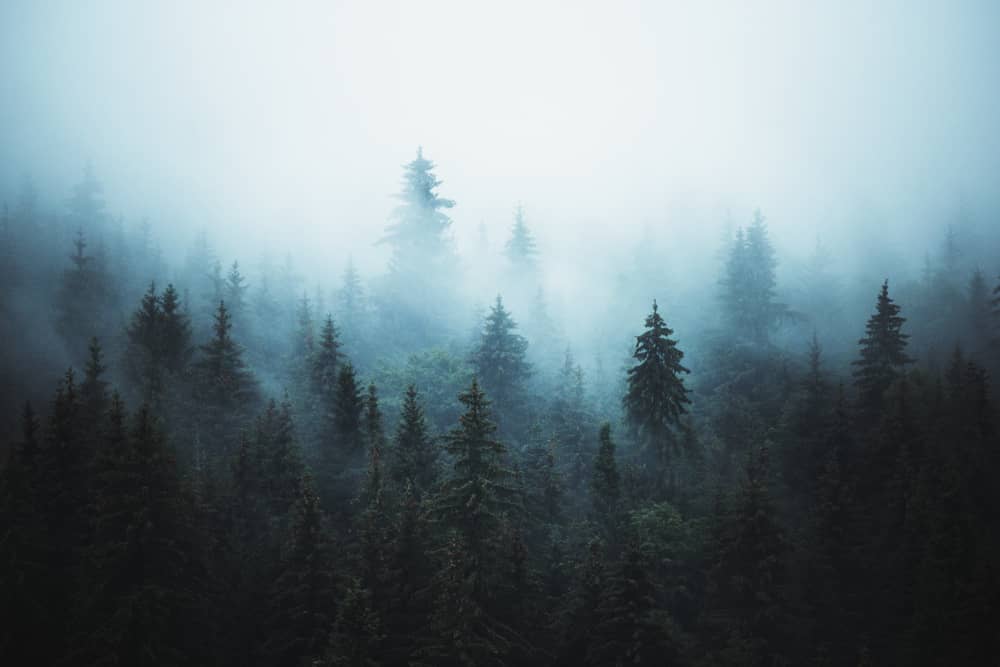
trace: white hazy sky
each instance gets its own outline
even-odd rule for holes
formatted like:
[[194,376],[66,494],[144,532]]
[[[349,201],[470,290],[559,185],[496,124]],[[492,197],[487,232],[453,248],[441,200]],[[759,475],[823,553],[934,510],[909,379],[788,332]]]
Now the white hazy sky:
[[373,269],[381,258],[372,248],[392,207],[402,165],[421,143],[445,182],[441,193],[458,201],[453,217],[459,242],[472,238],[483,220],[499,245],[516,201],[523,201],[543,240],[572,229],[571,242],[582,243],[618,236],[639,239],[644,226],[715,225],[730,207],[739,221],[758,205],[786,238],[812,239],[818,226],[841,223],[860,200],[899,220],[942,215],[959,197],[989,195],[1000,181],[1000,1],[600,2],[405,2],[71,1],[3,0],[0,15],[0,192],[12,192],[22,171],[31,171],[48,194],[61,195],[77,177],[84,159],[92,159],[116,211],[133,220],[147,214],[161,229],[178,228],[184,241],[202,224],[232,248],[287,248],[339,263],[350,249]]

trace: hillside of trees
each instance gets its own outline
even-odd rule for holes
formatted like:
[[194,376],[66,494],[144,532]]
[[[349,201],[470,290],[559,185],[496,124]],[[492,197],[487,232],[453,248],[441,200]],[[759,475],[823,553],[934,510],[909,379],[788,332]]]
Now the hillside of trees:
[[459,288],[476,269],[452,243],[453,208],[431,161],[421,151],[403,168],[401,188],[379,242],[391,255],[382,273],[367,275],[348,262],[337,284],[319,284],[289,259],[256,266],[253,258],[226,257],[207,232],[192,240],[184,257],[166,256],[157,240],[170,230],[121,218],[91,166],[64,198],[44,202],[28,178],[0,218],[0,654],[9,665],[458,666],[613,665],[767,666],[988,665],[1000,654],[1000,461],[1000,411],[992,380],[1000,374],[1000,256],[990,221],[946,220],[920,274],[873,262],[851,271],[819,241],[792,284],[762,211],[746,217],[723,236],[718,261],[700,260],[682,294],[653,247],[641,245],[604,298],[577,305],[591,314],[587,323],[559,316],[545,289],[546,250],[536,239],[530,207],[516,207],[506,243],[493,251],[504,275],[476,279],[493,287],[477,306]]

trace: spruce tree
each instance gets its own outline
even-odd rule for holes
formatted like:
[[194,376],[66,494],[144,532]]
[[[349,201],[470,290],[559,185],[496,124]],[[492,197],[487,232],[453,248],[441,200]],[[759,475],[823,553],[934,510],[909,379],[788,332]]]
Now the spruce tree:
[[385,638],[381,621],[368,590],[357,579],[352,579],[343,594],[330,640],[330,645],[325,658],[310,663],[319,667],[378,667],[384,663],[380,660],[382,643]]
[[679,449],[678,440],[673,432],[690,401],[681,374],[690,372],[681,364],[684,354],[677,346],[677,342],[670,337],[673,333],[658,312],[658,306],[654,299],[652,312],[645,320],[646,330],[637,337],[633,357],[637,363],[628,370],[627,391],[623,399],[623,405],[629,425],[662,471],[666,468],[675,452]]
[[161,325],[163,318],[161,301],[157,294],[155,283],[151,283],[141,300],[138,308],[133,314],[126,330],[129,345],[126,360],[126,367],[132,380],[139,388],[139,393],[143,400],[150,403],[155,403],[161,394],[162,384],[162,362]]
[[619,510],[620,488],[620,479],[615,458],[615,444],[611,437],[610,424],[606,422],[600,427],[598,453],[593,465],[593,469],[591,485],[591,495],[595,518],[609,536],[613,536]]
[[496,608],[500,567],[502,531],[506,517],[519,514],[520,506],[515,490],[508,481],[512,475],[503,465],[504,447],[495,437],[496,427],[490,419],[489,403],[474,379],[470,389],[458,397],[466,409],[457,427],[445,436],[445,448],[453,460],[452,474],[441,486],[433,504],[434,518],[451,537],[446,549],[445,562],[437,583],[437,607],[434,617],[435,640],[425,649],[425,657],[433,658],[432,664],[504,664],[504,656],[523,643],[512,629],[499,621],[501,610]]
[[197,656],[185,656],[185,634],[194,626],[192,589],[199,581],[192,566],[193,544],[184,523],[185,512],[179,502],[180,485],[174,461],[152,416],[145,405],[137,412],[132,429],[126,427],[124,408],[117,394],[112,400],[106,441],[96,464],[92,546],[88,550],[84,579],[86,592],[77,620],[78,633],[69,657],[74,662],[106,661],[110,664],[150,664],[153,655],[160,662],[179,663]]
[[364,451],[365,425],[364,419],[365,401],[358,386],[356,373],[352,364],[348,362],[340,367],[337,379],[337,387],[334,399],[334,419],[336,446],[346,459],[350,459]]
[[179,295],[173,284],[169,284],[160,297],[160,307],[161,319],[158,336],[163,366],[170,374],[179,374],[185,369],[192,353],[191,344],[191,325],[189,317],[185,312]]
[[51,579],[47,567],[50,559],[48,538],[42,513],[41,482],[40,424],[29,402],[23,408],[21,439],[12,449],[0,476],[0,587],[0,655],[34,655],[39,662],[45,662],[47,656],[51,657],[51,641],[49,634],[52,629],[49,605],[54,602],[49,590]]
[[770,330],[787,314],[787,307],[775,301],[776,276],[775,271],[777,264],[773,247],[769,239],[766,224],[760,210],[754,212],[754,218],[749,227],[738,229],[729,251],[722,283],[723,314],[733,337],[746,339],[757,345],[767,344]]
[[785,556],[787,549],[768,488],[769,466],[767,445],[755,449],[749,454],[743,482],[734,511],[723,519],[721,535],[715,540],[716,557],[709,573],[708,617],[715,626],[718,656],[725,664],[770,665],[782,660],[785,647],[782,634],[785,621]]
[[601,600],[596,610],[596,621],[591,645],[586,657],[586,665],[671,664],[677,661],[676,648],[669,642],[667,614],[656,608],[654,585],[648,571],[648,566],[638,544],[633,539],[626,548],[621,562],[602,592]]
[[328,315],[321,330],[319,342],[311,361],[311,385],[318,411],[326,417],[329,422],[324,428],[329,429],[332,425],[333,407],[338,385],[338,374],[342,358],[340,347],[339,332],[332,317]]
[[883,284],[877,300],[876,311],[868,320],[865,336],[859,340],[860,358],[853,362],[855,383],[858,390],[858,399],[862,414],[869,418],[881,412],[885,392],[900,375],[903,367],[913,361],[906,353],[908,335],[902,333],[902,327],[906,320],[899,315],[900,308],[889,296],[887,279]]
[[201,347],[201,357],[194,365],[196,388],[196,397],[199,401],[200,425],[205,428],[216,448],[216,453],[226,459],[227,452],[232,452],[235,436],[244,419],[255,409],[259,397],[257,383],[243,357],[243,348],[231,337],[231,323],[228,310],[224,302],[220,302],[215,317],[213,337]]
[[536,265],[538,253],[535,241],[525,222],[523,206],[519,204],[515,210],[514,221],[511,231],[511,235],[505,247],[505,253],[512,266],[517,270],[530,271],[534,269]]
[[477,348],[473,355],[472,364],[484,390],[489,393],[496,407],[496,412],[502,431],[506,434],[516,433],[516,415],[524,409],[526,383],[532,372],[531,366],[526,359],[527,339],[514,332],[517,325],[503,305],[502,299],[499,295],[487,318]]
[[335,619],[336,596],[332,554],[318,497],[313,488],[308,472],[300,485],[300,496],[296,505],[291,534],[284,561],[272,590],[272,609],[264,651],[273,658],[277,664],[298,664],[305,659],[320,655],[325,649],[329,633]]
[[104,415],[108,405],[107,381],[103,378],[106,368],[103,359],[103,354],[98,338],[92,337],[88,349],[89,354],[85,370],[84,379],[80,386],[80,394],[87,420],[92,426],[96,426]]
[[452,223],[443,210],[454,207],[455,202],[438,196],[436,189],[442,183],[433,173],[434,164],[423,157],[422,148],[418,148],[416,158],[404,167],[403,191],[397,196],[400,202],[393,214],[395,222],[388,226],[380,242],[390,245],[392,249],[392,271],[406,275],[411,275],[434,266],[451,252],[445,235]]
[[398,490],[409,486],[413,495],[418,499],[423,497],[432,491],[437,480],[437,451],[428,432],[428,428],[415,386],[409,384],[404,398],[400,420],[394,438],[390,468],[390,477]]

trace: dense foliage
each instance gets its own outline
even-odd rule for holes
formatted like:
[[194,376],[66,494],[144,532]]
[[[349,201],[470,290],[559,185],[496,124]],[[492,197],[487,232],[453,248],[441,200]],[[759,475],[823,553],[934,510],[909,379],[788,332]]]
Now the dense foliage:
[[[217,665],[986,665],[1000,655],[999,486],[1000,426],[990,380],[1000,369],[1000,286],[950,252],[924,280],[865,283],[863,311],[836,291],[821,247],[808,262],[805,300],[780,289],[777,254],[762,215],[728,239],[717,279],[718,299],[699,303],[704,328],[688,330],[668,284],[642,283],[643,290],[664,293],[646,315],[617,323],[613,353],[631,348],[623,369],[607,358],[583,365],[566,345],[577,322],[554,322],[538,285],[528,285],[536,306],[515,317],[499,295],[470,332],[440,314],[462,310],[451,288],[461,269],[446,232],[452,224],[431,163],[420,153],[405,167],[403,191],[383,241],[393,249],[388,273],[366,282],[351,262],[332,301],[313,297],[290,265],[245,275],[235,260],[227,271],[204,235],[177,268],[129,235],[107,214],[99,181],[89,167],[62,215],[42,214],[30,182],[4,221],[4,280],[0,287],[6,447],[0,472],[0,654],[12,664]],[[505,253],[523,291],[545,263],[520,206]],[[831,329],[851,312],[866,312],[848,329]],[[40,316],[31,299],[52,306]]]

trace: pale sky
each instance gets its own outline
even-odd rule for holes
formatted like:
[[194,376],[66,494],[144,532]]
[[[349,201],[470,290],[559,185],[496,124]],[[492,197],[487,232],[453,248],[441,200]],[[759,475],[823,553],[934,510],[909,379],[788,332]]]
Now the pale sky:
[[848,225],[859,206],[874,207],[894,226],[942,219],[960,198],[993,198],[1000,176],[1000,2],[837,2],[376,2],[101,2],[5,0],[0,7],[0,190],[9,199],[25,169],[35,175],[44,194],[63,197],[88,157],[105,183],[112,210],[134,220],[147,215],[160,231],[175,229],[181,245],[203,224],[232,252],[290,249],[312,262],[342,263],[349,251],[371,272],[380,268],[384,255],[372,246],[386,222],[402,170],[419,144],[437,164],[443,195],[458,201],[453,213],[459,246],[468,245],[482,220],[499,247],[519,200],[546,248],[558,237],[579,252],[599,251],[604,238],[634,245],[645,229],[713,234],[728,210],[741,223],[759,205],[784,243],[810,242],[819,231]]

